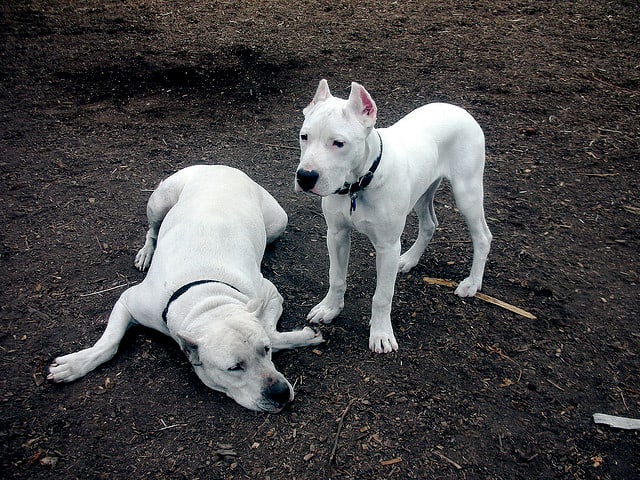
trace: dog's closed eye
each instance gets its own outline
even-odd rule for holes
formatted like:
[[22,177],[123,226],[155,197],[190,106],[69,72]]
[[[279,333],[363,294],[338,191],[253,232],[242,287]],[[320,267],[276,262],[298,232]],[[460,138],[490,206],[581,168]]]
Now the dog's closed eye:
[[244,371],[244,365],[240,362],[231,367],[227,369],[229,370],[227,371]]

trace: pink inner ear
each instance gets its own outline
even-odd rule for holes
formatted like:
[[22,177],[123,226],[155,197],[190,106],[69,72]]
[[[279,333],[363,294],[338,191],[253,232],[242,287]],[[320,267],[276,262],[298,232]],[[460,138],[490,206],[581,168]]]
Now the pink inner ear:
[[362,113],[368,116],[375,115],[376,108],[371,98],[367,94],[363,89],[360,93],[361,100],[363,107]]

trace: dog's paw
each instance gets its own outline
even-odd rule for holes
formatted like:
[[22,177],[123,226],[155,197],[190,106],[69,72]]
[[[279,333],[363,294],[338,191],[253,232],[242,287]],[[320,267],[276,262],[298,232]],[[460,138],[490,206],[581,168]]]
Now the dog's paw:
[[48,380],[58,383],[65,382],[70,382],[82,377],[92,370],[90,349],[86,349],[81,351],[66,355],[55,359],[49,368]]
[[334,296],[329,293],[319,304],[312,308],[307,316],[307,320],[310,323],[318,323],[329,324],[332,320],[338,316],[344,307],[344,300],[340,297]]
[[369,346],[370,350],[376,353],[390,353],[398,350],[398,344],[393,333],[389,334],[384,332],[377,332],[371,331],[370,333]]
[[144,272],[149,268],[155,249],[153,245],[145,244],[138,252],[135,258],[134,264],[137,269]]
[[398,273],[407,273],[416,266],[419,261],[420,257],[416,258],[408,254],[410,252],[401,255],[398,266]]
[[320,344],[324,342],[324,339],[321,332],[314,328],[306,326],[308,327],[304,327],[302,331],[304,332],[307,338],[307,345],[312,346]]
[[471,277],[468,277],[462,281],[455,290],[455,294],[462,298],[469,297],[473,297],[481,288],[481,282],[477,281]]
[[324,301],[312,308],[311,312],[307,315],[307,319],[310,323],[319,324],[327,324],[331,323],[333,319],[339,315],[343,308],[343,304],[333,304],[330,302]]

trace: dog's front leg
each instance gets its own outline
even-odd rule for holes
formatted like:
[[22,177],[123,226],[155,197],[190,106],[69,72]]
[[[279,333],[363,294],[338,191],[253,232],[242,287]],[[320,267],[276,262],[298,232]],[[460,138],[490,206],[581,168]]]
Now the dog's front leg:
[[324,299],[309,312],[307,319],[312,323],[321,323],[328,324],[341,312],[344,306],[344,296],[346,289],[346,279],[348,266],[351,241],[351,229],[346,227],[333,227],[329,225],[327,233],[327,244],[330,262],[329,273],[329,289]]
[[391,244],[376,245],[376,267],[377,271],[376,288],[373,298],[370,326],[369,348],[376,353],[388,353],[399,349],[394,334],[390,316],[396,278],[399,263],[401,246],[399,240]]
[[51,364],[48,379],[57,382],[70,382],[83,376],[114,356],[117,351],[118,346],[126,331],[134,320],[123,299],[126,292],[115,305],[110,315],[107,326],[102,336],[92,347],[57,358]]

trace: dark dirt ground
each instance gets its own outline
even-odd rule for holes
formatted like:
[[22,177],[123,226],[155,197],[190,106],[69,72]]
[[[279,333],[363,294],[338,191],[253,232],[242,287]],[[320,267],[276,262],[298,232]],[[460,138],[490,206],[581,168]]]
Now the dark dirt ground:
[[[283,478],[640,479],[640,433],[593,424],[593,412],[640,418],[639,215],[640,6],[634,1],[524,1],[432,2],[316,1],[103,1],[20,0],[0,3],[1,313],[0,437],[2,478],[179,478],[278,479]],[[143,328],[130,330],[117,357],[72,385],[53,385],[44,379],[52,358],[92,344],[103,331],[107,314],[124,287],[142,280],[132,261],[144,238],[146,199],[159,180],[182,167],[198,163],[221,163],[241,168],[271,191],[290,215],[287,233],[265,256],[264,271],[286,298],[282,329],[302,326],[307,312],[326,292],[328,264],[319,200],[292,193],[301,113],[324,76],[337,96],[346,96],[351,80],[363,83],[379,103],[379,125],[389,125],[415,107],[435,100],[465,106],[483,126],[487,138],[486,211],[494,238],[483,291],[537,315],[532,321],[476,299],[460,300],[449,288],[425,284],[423,276],[462,280],[471,264],[469,239],[446,188],[437,197],[441,229],[415,271],[399,276],[392,318],[401,350],[385,356],[368,351],[368,317],[375,276],[373,249],[365,238],[355,235],[345,310],[334,324],[323,329],[327,341],[321,348],[279,353],[274,362],[296,387],[296,401],[280,415],[254,414],[200,383],[175,343]],[[416,222],[410,217],[404,240],[414,239]]]

